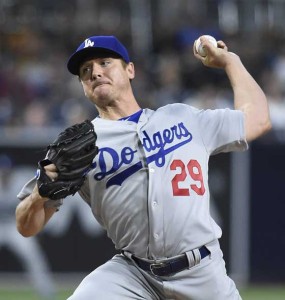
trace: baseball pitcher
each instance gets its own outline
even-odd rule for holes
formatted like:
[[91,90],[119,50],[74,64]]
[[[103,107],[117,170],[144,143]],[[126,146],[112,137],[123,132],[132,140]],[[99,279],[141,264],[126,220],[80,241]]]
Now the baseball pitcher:
[[135,77],[135,69],[127,50],[115,36],[92,36],[83,41],[68,60],[67,68],[73,75],[78,76],[85,95],[96,107],[99,114],[92,122],[86,121],[66,129],[48,148],[47,156],[38,164],[38,175],[25,185],[18,195],[20,202],[16,211],[17,228],[23,236],[31,236],[39,233],[55,212],[59,210],[66,196],[78,192],[84,201],[88,203],[96,219],[102,226],[120,253],[92,272],[82,281],[69,300],[106,299],[110,300],[141,299],[237,300],[241,298],[234,282],[228,277],[219,243],[222,232],[209,213],[208,161],[210,156],[223,152],[246,150],[250,142],[269,130],[271,126],[266,98],[262,90],[246,69],[237,55],[228,51],[226,44],[222,41],[217,41],[217,47],[204,37],[200,39],[204,52],[203,56],[193,47],[194,56],[208,67],[223,69],[227,75],[233,90],[235,109],[200,110],[185,104],[170,104],[155,110],[140,107],[133,93],[131,82]]

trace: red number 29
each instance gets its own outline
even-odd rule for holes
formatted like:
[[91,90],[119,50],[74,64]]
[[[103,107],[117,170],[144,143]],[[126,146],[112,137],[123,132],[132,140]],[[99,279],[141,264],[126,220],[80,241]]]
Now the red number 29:
[[[172,180],[173,196],[189,196],[190,194],[190,189],[196,192],[196,194],[201,195],[205,194],[205,189],[203,180],[203,176],[202,172],[201,167],[197,160],[190,160],[186,166],[183,161],[179,160],[173,160],[170,166],[171,171],[172,170],[180,170],[180,172],[175,175]],[[188,175],[189,174],[192,179],[196,182],[199,182],[199,184],[190,184],[190,188],[183,188],[179,187],[179,182],[184,182]],[[186,167],[187,167],[188,173],[187,175]]]

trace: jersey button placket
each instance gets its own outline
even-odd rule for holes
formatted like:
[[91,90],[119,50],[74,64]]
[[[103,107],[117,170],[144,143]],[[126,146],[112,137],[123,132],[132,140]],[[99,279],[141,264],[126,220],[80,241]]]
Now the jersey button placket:
[[[146,164],[148,171],[148,208],[149,230],[149,240],[148,255],[152,257],[160,257],[163,253],[164,246],[163,239],[163,210],[162,203],[160,203],[161,186],[162,182],[157,182],[157,173],[158,171],[155,165],[155,162],[150,162]],[[146,126],[146,122],[148,118],[144,113],[142,113],[137,128],[138,135],[143,146],[146,136],[143,132],[144,131],[151,136],[154,129],[153,130],[152,122],[149,122]],[[147,158],[154,154],[150,149],[146,149],[143,147],[143,150],[146,158]]]

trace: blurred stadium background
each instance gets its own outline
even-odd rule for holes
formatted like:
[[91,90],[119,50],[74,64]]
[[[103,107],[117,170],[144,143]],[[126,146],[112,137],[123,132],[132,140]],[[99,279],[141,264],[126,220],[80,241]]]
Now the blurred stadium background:
[[80,83],[66,72],[66,61],[81,40],[91,35],[115,34],[126,44],[136,67],[136,79],[133,84],[136,95],[143,107],[154,108],[172,102],[182,102],[202,108],[232,107],[232,93],[226,77],[222,72],[205,68],[192,56],[193,41],[202,34],[210,34],[225,41],[231,51],[238,53],[247,68],[263,88],[268,97],[273,125],[273,131],[250,145],[248,153],[220,155],[211,159],[210,187],[212,191],[212,214],[223,229],[222,246],[230,275],[236,280],[245,299],[273,300],[284,299],[285,267],[283,256],[285,249],[284,231],[285,227],[283,186],[285,181],[285,1],[281,0],[126,0],[0,0],[0,224],[0,299],[66,299],[84,276],[116,253],[104,232],[93,219],[87,206],[76,196],[65,200],[65,205],[42,233],[36,238],[22,239],[15,230],[14,211],[17,204],[16,195],[24,182],[34,175],[37,161],[43,157],[46,145],[66,126],[96,116],[96,111],[82,95]]

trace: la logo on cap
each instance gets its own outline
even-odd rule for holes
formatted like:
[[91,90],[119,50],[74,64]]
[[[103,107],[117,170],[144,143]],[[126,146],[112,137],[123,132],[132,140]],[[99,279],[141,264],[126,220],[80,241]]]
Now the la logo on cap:
[[91,47],[95,46],[94,45],[94,41],[93,43],[90,39],[86,39],[85,42],[84,48]]

